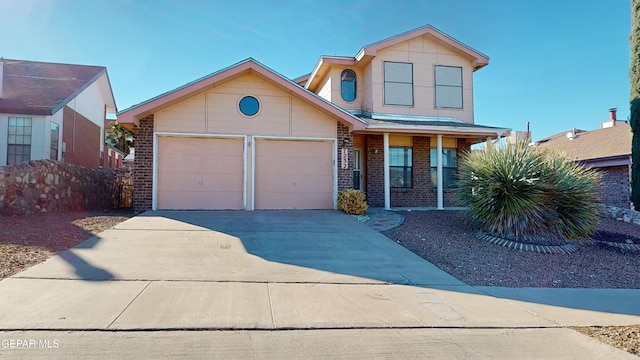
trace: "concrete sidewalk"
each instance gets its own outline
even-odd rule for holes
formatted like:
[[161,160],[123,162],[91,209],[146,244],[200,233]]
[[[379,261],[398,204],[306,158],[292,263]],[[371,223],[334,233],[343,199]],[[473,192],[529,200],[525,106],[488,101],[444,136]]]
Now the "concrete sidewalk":
[[[101,348],[113,346],[111,356],[125,349],[143,357],[170,354],[216,355],[221,358],[261,358],[274,354],[286,358],[349,354],[359,357],[407,352],[407,358],[428,356],[461,358],[500,357],[513,351],[520,358],[574,358],[588,350],[591,358],[624,358],[627,354],[561,327],[579,325],[607,325],[640,324],[640,290],[473,288],[463,283],[351,217],[332,211],[276,211],[268,212],[154,212],[135,217],[66,252],[0,283],[0,340],[42,338],[59,340],[59,348],[22,350],[0,346],[0,355],[59,357],[78,355],[79,345]],[[288,349],[283,355],[274,351]]]

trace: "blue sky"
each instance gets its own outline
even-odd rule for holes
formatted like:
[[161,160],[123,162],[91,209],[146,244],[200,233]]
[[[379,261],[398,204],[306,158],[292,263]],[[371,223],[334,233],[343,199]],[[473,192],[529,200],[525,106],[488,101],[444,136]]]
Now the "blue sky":
[[573,128],[595,129],[608,118],[608,107],[618,107],[618,119],[627,119],[629,112],[629,56],[630,2],[622,0],[609,1],[593,0],[454,0],[334,1],[294,0],[288,1],[102,0],[0,0],[0,56],[15,59],[107,66],[118,108],[121,110],[247,58],[252,57],[284,75],[293,78],[311,71],[320,55],[353,56],[365,45],[424,25],[430,24],[490,57],[490,64],[474,74],[476,123],[523,130],[527,121],[531,122],[532,138],[537,139]]

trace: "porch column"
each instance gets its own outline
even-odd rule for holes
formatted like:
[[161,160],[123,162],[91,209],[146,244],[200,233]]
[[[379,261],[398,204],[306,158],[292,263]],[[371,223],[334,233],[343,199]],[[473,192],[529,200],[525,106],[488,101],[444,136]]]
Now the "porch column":
[[384,161],[383,159],[384,166],[383,164],[384,172],[384,199],[385,209],[390,210],[390,182],[389,159],[389,133],[383,133],[383,155]]
[[437,210],[444,210],[443,201],[443,161],[442,157],[443,147],[442,149],[443,135],[437,135]]

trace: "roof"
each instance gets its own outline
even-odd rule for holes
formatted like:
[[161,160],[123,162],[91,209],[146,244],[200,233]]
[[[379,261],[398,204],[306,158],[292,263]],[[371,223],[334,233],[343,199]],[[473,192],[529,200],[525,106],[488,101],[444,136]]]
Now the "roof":
[[447,135],[457,135],[461,137],[469,137],[481,139],[485,139],[489,136],[502,136],[509,133],[511,129],[465,123],[459,120],[450,118],[423,120],[406,119],[402,120],[384,120],[367,118],[367,124],[366,131],[391,132],[442,134]]
[[[311,88],[314,81],[319,81],[324,68],[330,64],[338,65],[355,66],[361,63],[366,63],[376,56],[378,51],[421,36],[425,36],[437,43],[443,46],[447,47],[469,59],[470,60],[474,71],[488,65],[489,60],[488,56],[453,38],[430,25],[425,26],[364,46],[354,57],[334,56],[321,56],[314,68],[312,72],[308,77],[305,86],[307,88]],[[303,77],[300,77],[295,80],[301,81]]]
[[[560,133],[536,142],[540,147],[562,150],[573,160],[586,162],[621,157],[628,159],[631,153],[632,134],[630,124],[623,124],[616,126],[589,131],[578,130]],[[573,132],[576,135],[571,139],[566,135]]]
[[[6,113],[40,115],[52,115],[64,106],[82,91],[106,73],[106,67],[30,61],[23,60],[1,59],[2,67],[2,90],[0,98],[0,113]],[[115,100],[110,92],[113,110],[115,111]],[[108,92],[112,91],[108,83]]]
[[139,119],[182,101],[196,93],[204,91],[220,83],[248,73],[256,74],[264,78],[307,101],[318,108],[329,113],[350,124],[357,130],[363,130],[366,122],[336,105],[324,99],[262,64],[252,58],[248,58],[242,61],[165,93],[124,110],[118,113],[118,123],[123,124],[137,124]]

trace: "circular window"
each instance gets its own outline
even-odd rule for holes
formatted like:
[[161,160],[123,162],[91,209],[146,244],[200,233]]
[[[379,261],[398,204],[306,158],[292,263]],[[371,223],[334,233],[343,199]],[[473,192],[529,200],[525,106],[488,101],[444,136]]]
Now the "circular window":
[[255,116],[259,111],[260,105],[259,101],[255,97],[251,96],[245,96],[240,100],[239,104],[239,108],[240,112],[246,116],[250,117]]

